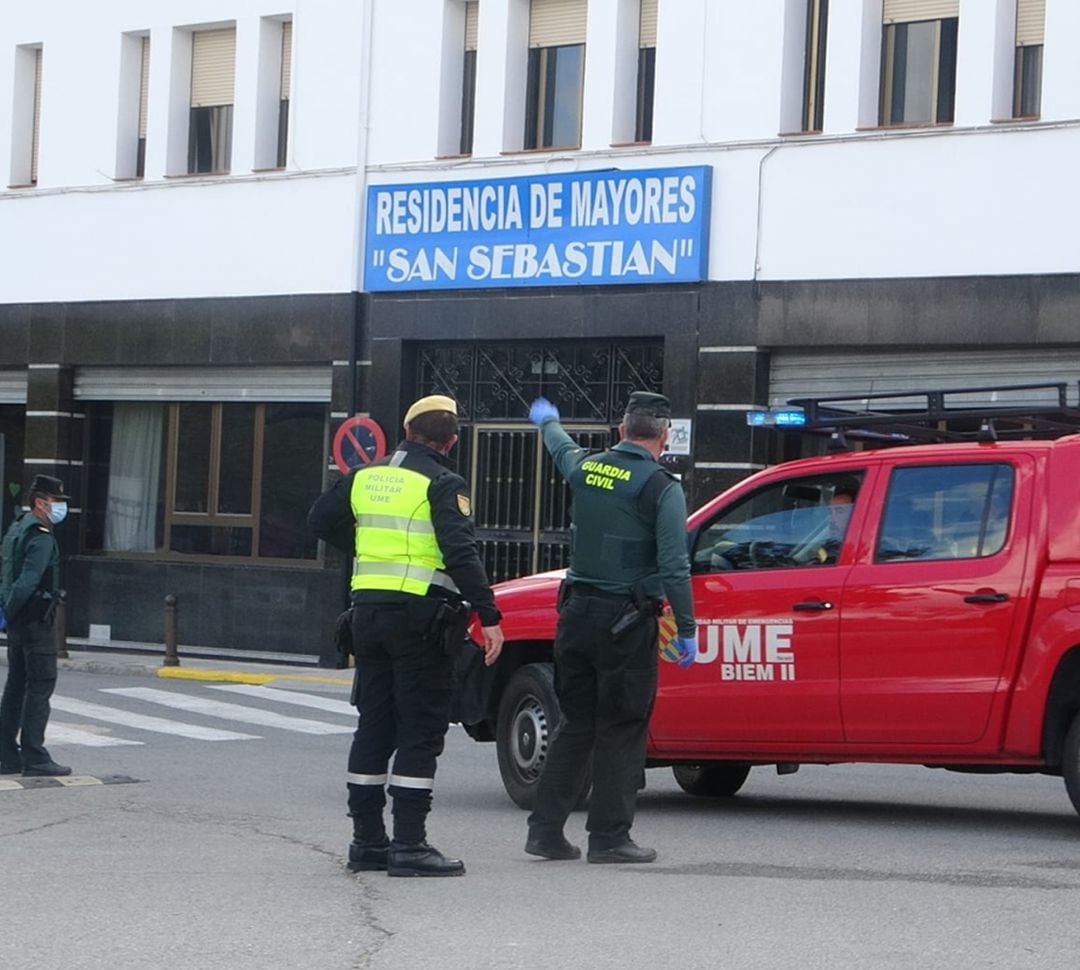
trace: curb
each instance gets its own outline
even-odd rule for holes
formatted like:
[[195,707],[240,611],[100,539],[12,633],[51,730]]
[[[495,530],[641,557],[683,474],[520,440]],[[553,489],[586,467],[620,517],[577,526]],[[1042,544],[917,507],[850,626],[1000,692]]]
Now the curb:
[[[169,679],[263,685],[276,681],[287,681],[352,687],[352,671],[347,677],[306,674],[271,673],[237,670],[221,670],[198,668],[166,667],[155,664],[143,663],[130,664],[111,662],[107,659],[79,659],[63,658],[56,661],[60,670],[119,676],[144,676]],[[7,657],[0,650],[0,667],[7,667]]]

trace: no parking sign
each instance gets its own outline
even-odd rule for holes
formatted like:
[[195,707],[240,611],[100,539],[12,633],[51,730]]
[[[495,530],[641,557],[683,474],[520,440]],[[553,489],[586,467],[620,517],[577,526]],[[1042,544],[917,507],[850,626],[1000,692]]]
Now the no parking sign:
[[344,421],[337,431],[334,437],[332,450],[335,463],[342,474],[346,474],[354,468],[377,460],[385,456],[387,450],[385,435],[379,424],[370,417],[355,416]]

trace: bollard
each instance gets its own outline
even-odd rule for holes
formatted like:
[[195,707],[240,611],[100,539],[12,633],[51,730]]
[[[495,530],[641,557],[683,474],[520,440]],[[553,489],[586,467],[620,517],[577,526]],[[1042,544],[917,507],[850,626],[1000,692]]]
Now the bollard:
[[180,662],[177,653],[177,599],[175,595],[169,593],[165,598],[165,653],[163,666],[179,666]]
[[58,658],[68,658],[69,656],[66,646],[66,591],[60,589],[57,593],[53,621],[56,652]]

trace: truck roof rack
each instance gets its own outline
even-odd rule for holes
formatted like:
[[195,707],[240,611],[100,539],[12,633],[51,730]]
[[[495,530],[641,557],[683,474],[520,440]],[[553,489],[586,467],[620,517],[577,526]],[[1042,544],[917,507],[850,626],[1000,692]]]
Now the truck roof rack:
[[[877,393],[849,397],[793,399],[788,406],[802,409],[805,420],[798,425],[784,425],[784,430],[831,436],[833,448],[846,449],[848,441],[860,441],[873,447],[925,443],[1036,439],[1053,439],[1080,431],[1080,405],[1069,405],[1066,382],[1028,384]],[[985,405],[987,397],[1002,404]]]

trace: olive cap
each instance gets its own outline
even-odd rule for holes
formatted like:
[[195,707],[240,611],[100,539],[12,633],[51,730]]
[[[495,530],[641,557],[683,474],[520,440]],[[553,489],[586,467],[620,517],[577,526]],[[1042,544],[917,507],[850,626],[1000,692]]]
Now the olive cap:
[[626,414],[640,414],[653,417],[670,419],[671,411],[669,399],[665,396],[657,393],[641,391],[636,391],[630,394],[626,409]]
[[30,492],[38,492],[51,498],[67,500],[69,497],[64,491],[64,487],[62,481],[57,478],[42,474],[38,474],[33,478],[30,488]]

